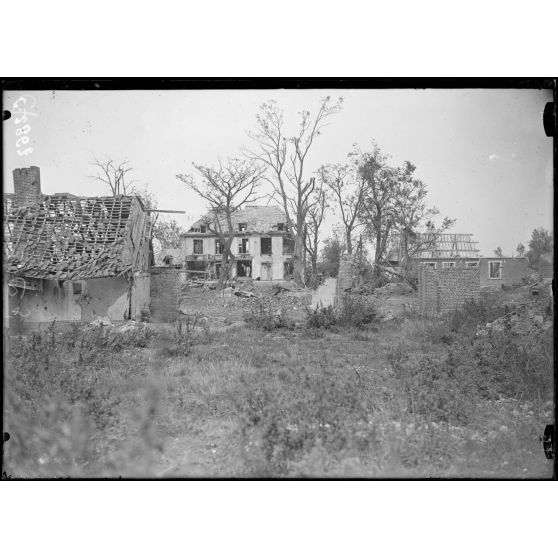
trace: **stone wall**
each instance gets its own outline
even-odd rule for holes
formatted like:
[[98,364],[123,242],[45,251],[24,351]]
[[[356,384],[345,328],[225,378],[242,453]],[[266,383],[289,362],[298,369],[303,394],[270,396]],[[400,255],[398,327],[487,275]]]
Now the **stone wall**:
[[340,258],[339,271],[337,281],[336,294],[335,301],[337,306],[342,303],[347,289],[353,288],[357,272],[356,271],[356,267],[354,261],[354,255],[348,254],[342,254]]
[[151,321],[159,323],[165,323],[174,322],[178,316],[179,294],[179,270],[171,268],[152,268],[150,272],[150,303]]
[[419,306],[422,314],[434,314],[458,308],[468,300],[478,300],[480,293],[480,281],[479,268],[472,268],[458,267],[447,269],[434,269],[421,265],[418,270],[419,286]]

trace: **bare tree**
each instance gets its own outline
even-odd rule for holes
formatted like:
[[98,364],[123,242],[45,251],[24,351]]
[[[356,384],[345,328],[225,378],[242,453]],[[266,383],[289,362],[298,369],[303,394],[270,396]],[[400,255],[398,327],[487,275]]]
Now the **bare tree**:
[[495,256],[499,258],[503,258],[504,257],[502,248],[499,245],[495,251],[494,249],[494,252]]
[[257,195],[257,190],[265,170],[256,161],[233,158],[229,158],[224,165],[220,158],[216,168],[193,164],[195,168],[202,177],[201,183],[190,174],[178,174],[177,178],[209,203],[210,211],[206,218],[206,224],[211,233],[216,234],[223,248],[221,271],[218,283],[220,289],[230,276],[230,272],[235,260],[235,256],[232,249],[235,233],[232,218],[234,213],[244,205],[254,202],[262,198]]
[[129,161],[125,158],[121,163],[112,158],[107,156],[102,159],[95,158],[90,164],[96,168],[96,175],[90,175],[89,178],[99,181],[109,187],[113,196],[117,196],[121,195],[126,196],[134,194],[134,184],[136,180],[130,179],[128,175],[133,169],[130,165]]
[[318,269],[319,241],[319,234],[324,218],[327,207],[327,197],[325,189],[322,186],[315,192],[308,209],[307,214],[307,222],[304,236],[305,242],[305,250],[310,258],[311,266],[311,278],[314,285],[317,284]]
[[296,282],[305,284],[305,260],[306,253],[304,235],[308,212],[311,206],[312,195],[316,188],[315,177],[307,177],[305,166],[309,152],[315,140],[322,132],[328,118],[332,115],[340,111],[343,99],[339,98],[338,103],[332,103],[330,97],[326,97],[321,103],[317,112],[313,117],[308,110],[302,110],[298,133],[290,138],[285,133],[285,126],[283,112],[274,101],[262,104],[256,118],[256,132],[249,132],[249,136],[257,142],[258,146],[255,151],[248,151],[251,157],[264,164],[269,173],[265,178],[273,189],[273,198],[279,202],[284,210],[291,233],[294,238],[294,277]]
[[352,161],[348,164],[342,165],[339,164],[322,166],[319,171],[320,179],[329,189],[333,194],[339,210],[344,231],[346,252],[349,254],[353,254],[353,235],[356,228],[362,224],[358,218],[362,213],[366,190],[366,182],[363,177],[358,171],[358,159],[353,152],[348,155]]

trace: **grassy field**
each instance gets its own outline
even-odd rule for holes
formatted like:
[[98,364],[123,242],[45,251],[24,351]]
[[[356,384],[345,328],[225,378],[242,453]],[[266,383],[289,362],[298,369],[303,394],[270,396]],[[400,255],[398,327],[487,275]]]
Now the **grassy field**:
[[499,331],[479,338],[475,326],[501,315],[505,309],[495,302],[483,302],[436,322],[411,315],[387,322],[377,321],[371,309],[369,315],[336,317],[322,311],[302,326],[264,316],[252,316],[247,325],[218,330],[186,320],[180,327],[155,328],[145,325],[127,329],[77,329],[59,333],[55,327],[28,337],[11,337],[5,357],[4,430],[11,435],[5,446],[3,473],[10,477],[396,477],[551,477],[553,462],[546,459],[539,438],[546,424],[553,421],[553,333],[541,330],[522,337]]

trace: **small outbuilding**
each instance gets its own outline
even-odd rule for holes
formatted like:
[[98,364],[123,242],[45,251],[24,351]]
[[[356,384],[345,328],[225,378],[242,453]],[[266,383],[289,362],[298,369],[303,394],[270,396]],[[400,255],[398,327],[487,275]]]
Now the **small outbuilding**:
[[[134,196],[100,197],[80,197],[64,194],[45,196],[39,192],[35,199],[24,203],[31,205],[4,204],[4,322],[9,327],[32,327],[47,322],[89,322],[98,317],[106,316],[114,321],[140,319],[142,311],[149,308],[150,286],[149,264],[150,254],[151,220],[140,199]],[[17,182],[14,201],[21,197]]]

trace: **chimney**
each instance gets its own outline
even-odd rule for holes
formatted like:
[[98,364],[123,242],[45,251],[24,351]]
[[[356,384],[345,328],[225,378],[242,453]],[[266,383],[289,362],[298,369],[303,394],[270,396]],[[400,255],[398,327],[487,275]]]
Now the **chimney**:
[[39,204],[42,200],[40,181],[40,167],[32,166],[28,168],[13,169],[14,189],[14,207],[26,207]]

